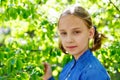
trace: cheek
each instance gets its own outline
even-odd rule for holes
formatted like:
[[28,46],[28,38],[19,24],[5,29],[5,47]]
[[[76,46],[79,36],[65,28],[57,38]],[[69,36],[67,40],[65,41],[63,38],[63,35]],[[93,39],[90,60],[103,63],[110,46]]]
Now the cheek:
[[60,36],[60,40],[63,46],[63,43],[65,43],[65,38],[61,37]]
[[61,43],[64,48],[65,48],[66,42],[65,38],[63,38],[62,40],[61,38]]
[[61,41],[62,46],[65,50],[65,42],[63,41]]
[[63,45],[66,43],[65,40],[66,39],[61,39],[62,46]]
[[60,36],[60,38],[61,42],[65,42],[66,38],[62,36]]
[[79,36],[78,37],[77,35],[76,40],[79,44],[80,41],[81,43],[84,42],[88,41],[89,37],[89,36],[84,34]]

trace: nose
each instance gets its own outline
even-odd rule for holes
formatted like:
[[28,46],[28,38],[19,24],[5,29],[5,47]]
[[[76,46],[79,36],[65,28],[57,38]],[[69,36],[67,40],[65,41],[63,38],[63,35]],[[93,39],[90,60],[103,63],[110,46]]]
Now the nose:
[[68,34],[66,38],[66,42],[68,43],[72,43],[74,40],[72,36],[73,35]]

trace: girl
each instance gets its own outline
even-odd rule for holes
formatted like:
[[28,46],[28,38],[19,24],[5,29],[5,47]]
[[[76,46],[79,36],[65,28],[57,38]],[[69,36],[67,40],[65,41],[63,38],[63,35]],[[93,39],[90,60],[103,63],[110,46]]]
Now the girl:
[[[75,5],[70,8],[66,9],[61,15],[59,19],[58,25],[58,29],[60,37],[60,41],[59,46],[62,51],[67,54],[69,53],[69,54],[73,56],[73,60],[69,62],[69,63],[65,65],[62,71],[59,76],[59,80],[110,80],[109,76],[102,64],[99,61],[94,55],[93,57],[92,51],[94,51],[100,48],[102,39],[105,38],[103,34],[99,34],[96,29],[96,27],[93,27],[93,24],[89,14],[85,9],[79,6]],[[52,76],[52,71],[50,66],[48,63],[44,63],[45,69],[45,73],[43,77],[44,80],[54,80],[54,78]],[[94,43],[91,49],[89,46],[89,43],[90,39],[94,39]]]

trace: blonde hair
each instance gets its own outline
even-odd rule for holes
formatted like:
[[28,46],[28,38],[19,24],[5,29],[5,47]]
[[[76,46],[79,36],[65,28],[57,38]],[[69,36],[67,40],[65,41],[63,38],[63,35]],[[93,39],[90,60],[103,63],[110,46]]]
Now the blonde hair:
[[[59,28],[59,24],[60,18],[66,15],[73,15],[78,17],[83,20],[89,29],[92,27],[94,26],[93,25],[92,20],[89,14],[83,7],[77,5],[73,5],[75,6],[72,6],[64,11],[61,15],[58,22],[58,26]],[[95,33],[93,39],[94,37],[94,40],[92,48],[89,48],[93,51],[94,51],[100,48],[102,43],[103,38],[104,38],[106,37],[102,34],[99,34],[96,28],[97,27],[94,27],[95,29]],[[59,44],[59,48],[65,53],[66,53],[65,49],[64,49],[62,44],[60,39]]]

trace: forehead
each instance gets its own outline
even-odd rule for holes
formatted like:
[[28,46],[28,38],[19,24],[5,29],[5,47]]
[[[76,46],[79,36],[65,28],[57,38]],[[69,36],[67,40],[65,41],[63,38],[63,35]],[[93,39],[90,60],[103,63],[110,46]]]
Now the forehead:
[[59,21],[58,28],[59,29],[64,29],[77,28],[75,27],[80,28],[86,27],[86,25],[84,21],[85,20],[83,20],[80,18],[76,16],[72,15],[64,15],[66,16],[62,16]]

